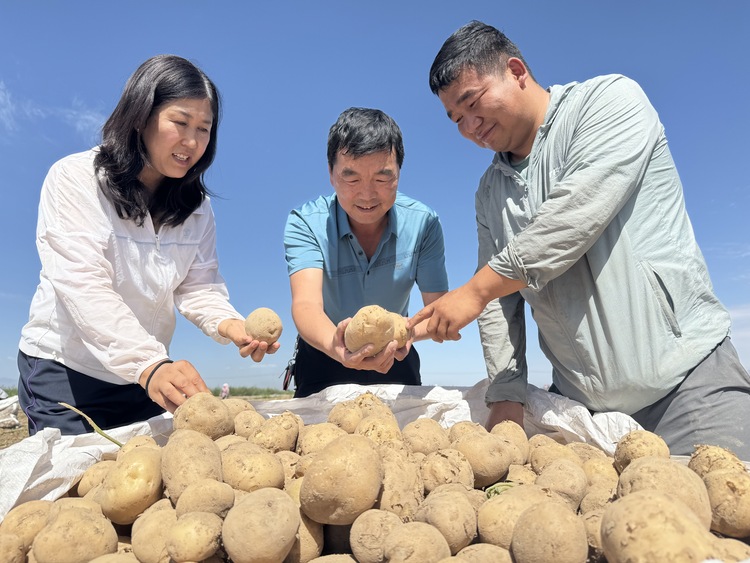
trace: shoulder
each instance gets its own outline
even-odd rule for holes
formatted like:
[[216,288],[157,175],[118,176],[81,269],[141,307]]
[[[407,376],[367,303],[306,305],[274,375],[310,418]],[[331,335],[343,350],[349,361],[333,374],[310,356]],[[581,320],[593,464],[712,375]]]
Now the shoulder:
[[94,172],[94,159],[98,149],[91,149],[82,152],[71,154],[60,159],[51,166],[50,172],[61,172],[83,174],[93,176]]
[[304,216],[327,215],[333,213],[335,206],[335,197],[333,194],[328,196],[320,196],[301,205],[295,208],[291,211],[291,215]]
[[412,198],[398,191],[394,207],[399,213],[409,215],[413,214],[437,217],[437,213],[429,206],[422,202]]

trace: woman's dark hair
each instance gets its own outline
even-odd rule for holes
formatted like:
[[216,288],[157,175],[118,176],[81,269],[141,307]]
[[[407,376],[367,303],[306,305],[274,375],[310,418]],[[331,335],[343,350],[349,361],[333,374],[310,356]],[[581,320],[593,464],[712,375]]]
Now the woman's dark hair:
[[328,137],[327,154],[329,169],[333,169],[339,151],[352,156],[361,156],[383,151],[388,152],[394,151],[398,167],[401,168],[404,158],[404,149],[401,130],[392,118],[380,110],[365,108],[349,108],[340,114],[336,122],[331,126]]
[[[172,55],[159,55],[144,61],[127,81],[118,104],[104,125],[102,143],[94,162],[97,173],[103,172],[100,186],[104,194],[114,205],[119,217],[134,220],[138,225],[142,225],[149,211],[159,213],[161,225],[176,226],[185,221],[210,193],[204,184],[203,176],[215,157],[218,125],[220,118],[220,96],[216,87],[203,71],[186,59]],[[213,113],[213,123],[210,129],[210,140],[202,157],[183,178],[165,178],[152,198],[138,177],[149,159],[141,137],[148,120],[163,104],[185,98],[190,99],[208,99]]]
[[509,57],[518,58],[523,62],[532,78],[533,74],[517,46],[499,30],[482,22],[474,20],[463,26],[456,31],[445,41],[434,60],[429,73],[429,83],[431,91],[435,94],[446,88],[467,68],[471,68],[481,75],[505,70]]

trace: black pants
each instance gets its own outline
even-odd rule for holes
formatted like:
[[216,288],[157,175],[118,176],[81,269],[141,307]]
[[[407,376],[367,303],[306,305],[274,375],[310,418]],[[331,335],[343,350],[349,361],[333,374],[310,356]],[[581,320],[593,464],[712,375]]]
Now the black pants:
[[295,398],[305,397],[322,390],[332,385],[350,383],[363,385],[376,384],[390,384],[421,385],[419,354],[413,346],[404,360],[396,361],[388,373],[384,374],[371,370],[359,370],[348,368],[310,345],[298,336],[298,349],[294,366]]
[[77,408],[88,416],[103,430],[143,421],[166,412],[148,397],[138,384],[116,385],[93,378],[69,368],[55,361],[31,357],[20,351],[18,357],[19,379],[18,390],[19,402],[28,419],[29,434],[32,435],[46,427],[58,428],[64,436],[93,432],[92,428],[85,419],[73,411],[58,403],[65,402]]

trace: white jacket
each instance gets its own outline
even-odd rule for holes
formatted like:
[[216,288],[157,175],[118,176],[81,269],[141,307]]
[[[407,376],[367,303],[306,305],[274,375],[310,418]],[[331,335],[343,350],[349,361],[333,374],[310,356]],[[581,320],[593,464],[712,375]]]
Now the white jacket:
[[218,335],[218,323],[227,318],[244,319],[229,302],[226,286],[218,270],[214,216],[208,199],[179,227],[161,227],[157,235],[149,215],[141,228],[131,220],[121,219],[98,185],[93,163],[96,149],[63,158],[52,166],[42,187],[37,226],[37,246],[42,266],[39,284],[31,304],[29,322],[23,327],[19,347],[27,355],[54,360],[92,377],[116,384],[136,383],[145,368],[166,357],[175,326],[175,308],[206,334],[224,345],[231,341]]

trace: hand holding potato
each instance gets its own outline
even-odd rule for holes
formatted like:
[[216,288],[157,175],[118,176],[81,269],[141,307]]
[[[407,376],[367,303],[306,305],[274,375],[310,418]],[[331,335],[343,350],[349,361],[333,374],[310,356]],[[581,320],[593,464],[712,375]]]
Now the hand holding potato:
[[269,343],[256,338],[247,332],[245,321],[237,319],[228,319],[219,324],[219,334],[224,337],[230,339],[239,349],[241,357],[245,358],[249,356],[256,362],[261,362],[266,354],[273,354],[279,349],[280,345],[278,342]]
[[146,390],[149,397],[155,402],[172,413],[189,397],[200,392],[210,392],[197,370],[185,359],[166,363],[156,362],[143,371],[140,377],[139,382]]
[[381,373],[387,373],[393,365],[395,359],[403,359],[403,357],[397,358],[397,342],[394,340],[390,341],[382,350],[374,354],[375,345],[371,344],[366,344],[357,350],[353,351],[349,350],[345,343],[345,334],[347,327],[352,319],[348,318],[342,321],[337,325],[333,343],[333,348],[336,354],[335,358],[344,366],[352,369],[365,370],[372,370]]

